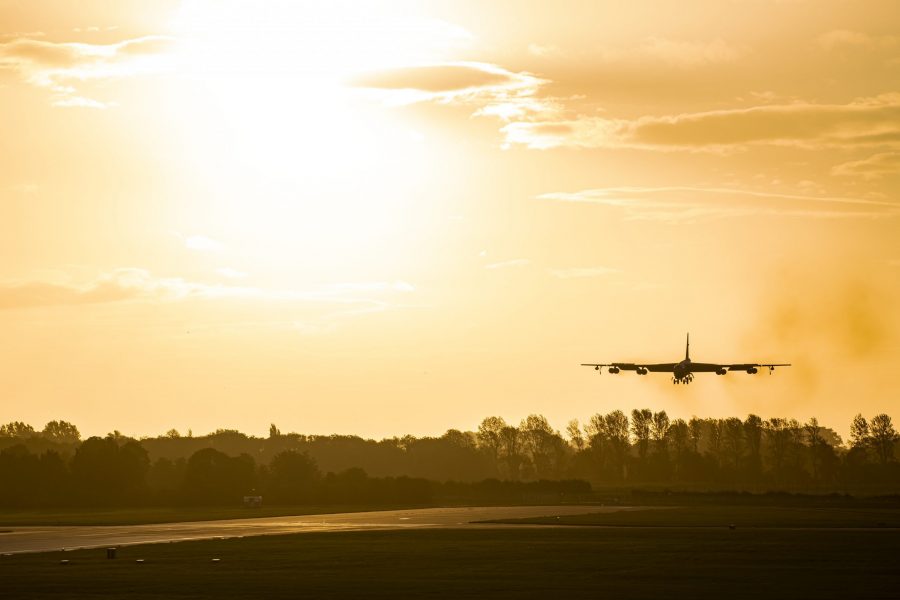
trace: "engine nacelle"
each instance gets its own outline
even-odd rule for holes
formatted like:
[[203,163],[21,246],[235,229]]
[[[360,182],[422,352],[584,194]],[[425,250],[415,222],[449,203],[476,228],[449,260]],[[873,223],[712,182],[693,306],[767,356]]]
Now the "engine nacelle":
[[610,367],[609,369],[609,373],[614,374],[618,374],[620,371],[621,370],[617,367]]
[[727,372],[728,371],[724,368],[720,368],[715,371],[715,373],[718,375],[725,375]]
[[746,372],[749,374],[756,374],[758,371],[759,370],[755,367],[749,367]]

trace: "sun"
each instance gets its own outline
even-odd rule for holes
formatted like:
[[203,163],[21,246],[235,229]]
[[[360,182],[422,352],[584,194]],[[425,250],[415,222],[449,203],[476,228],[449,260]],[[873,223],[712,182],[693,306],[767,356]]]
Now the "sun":
[[424,18],[393,16],[376,5],[349,6],[335,2],[272,2],[260,3],[195,1],[186,3],[172,21],[177,84],[168,102],[170,117],[178,123],[185,159],[183,176],[200,195],[187,201],[183,217],[208,234],[229,238],[230,243],[249,248],[268,265],[302,254],[326,270],[353,261],[378,266],[381,241],[415,224],[408,221],[420,182],[426,179],[434,158],[422,132],[404,121],[402,115],[372,101],[347,83],[357,74],[425,60],[436,60],[466,34],[443,22]]

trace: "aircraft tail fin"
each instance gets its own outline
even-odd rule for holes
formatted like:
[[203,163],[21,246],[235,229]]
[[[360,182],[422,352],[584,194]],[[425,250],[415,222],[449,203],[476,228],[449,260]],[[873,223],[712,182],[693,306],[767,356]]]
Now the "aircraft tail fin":
[[689,333],[687,334],[686,349],[685,360],[690,360],[689,353]]

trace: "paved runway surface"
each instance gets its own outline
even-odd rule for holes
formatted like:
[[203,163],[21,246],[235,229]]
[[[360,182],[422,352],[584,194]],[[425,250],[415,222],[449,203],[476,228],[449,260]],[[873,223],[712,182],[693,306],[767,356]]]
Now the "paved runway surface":
[[472,521],[610,512],[628,509],[623,507],[578,506],[517,506],[513,507],[458,507],[291,516],[245,519],[122,526],[39,526],[5,527],[0,535],[0,553],[40,552],[54,550],[182,541],[188,540],[325,531],[379,530],[419,528],[504,527],[500,525],[473,524]]

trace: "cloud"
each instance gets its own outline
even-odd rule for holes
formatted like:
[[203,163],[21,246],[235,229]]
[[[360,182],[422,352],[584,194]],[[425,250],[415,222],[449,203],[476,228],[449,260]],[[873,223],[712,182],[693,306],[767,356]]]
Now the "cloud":
[[536,43],[530,43],[527,48],[529,53],[534,56],[541,57],[562,56],[563,53],[558,46],[550,44],[551,45],[544,45]]
[[513,72],[493,64],[477,62],[449,62],[399,68],[369,73],[358,77],[350,83],[387,104],[400,105],[427,102],[472,104],[480,107],[476,114],[491,114],[497,116],[520,116],[526,113],[538,113],[546,110],[544,104],[533,96],[548,81],[526,72]]
[[488,264],[483,268],[491,270],[518,267],[523,267],[529,265],[531,261],[528,259],[514,259]]
[[847,162],[836,166],[832,169],[832,174],[844,176],[860,176],[866,179],[876,179],[886,175],[896,175],[900,174],[900,152],[887,152],[873,155],[867,158],[860,160]]
[[755,145],[781,145],[811,148],[900,145],[900,94],[892,93],[870,98],[861,98],[847,104],[815,104],[805,103],[770,105],[663,116],[647,116],[631,120],[586,116],[565,120],[521,120],[509,123],[503,129],[508,144],[518,144],[537,149],[560,147],[582,147],[586,148],[625,147],[664,150],[680,149],[721,151]]
[[61,43],[35,39],[21,38],[0,44],[0,67],[15,70],[28,82],[36,86],[50,89],[55,95],[54,105],[102,108],[108,105],[94,99],[83,98],[77,95],[73,83],[96,79],[106,79],[159,71],[164,67],[163,55],[172,38],[161,36],[147,36],[110,44]]
[[551,273],[556,277],[562,279],[579,278],[600,277],[618,273],[620,270],[613,268],[601,266],[597,267],[591,267],[556,269],[551,269]]
[[245,299],[278,302],[317,302],[329,304],[352,305],[382,304],[384,302],[365,298],[360,294],[409,293],[415,291],[415,286],[405,281],[346,283],[321,285],[306,289],[271,289],[255,287],[213,284],[188,281],[181,278],[160,278],[141,268],[121,268],[102,275],[81,285],[40,281],[0,283],[0,310],[54,306],[66,306],[109,303],[136,300],[159,301],[179,301],[193,299]]
[[692,222],[723,218],[762,216],[806,218],[895,218],[900,216],[900,203],[883,202],[854,198],[809,196],[760,192],[727,188],[674,187],[616,187],[593,189],[571,193],[561,192],[542,194],[536,199],[564,202],[587,203],[619,209],[623,212],[626,219],[671,222]]

